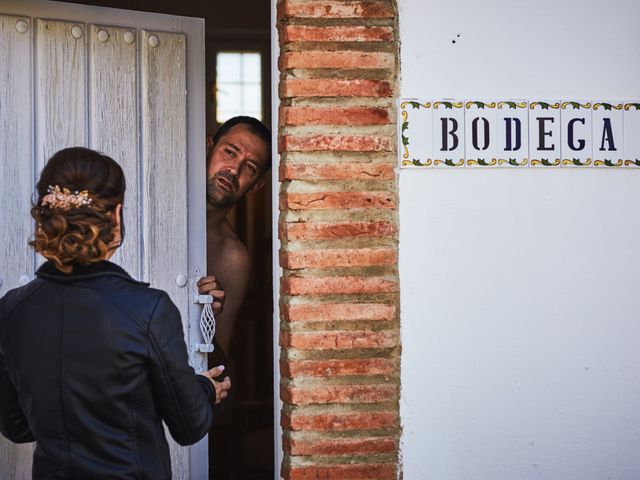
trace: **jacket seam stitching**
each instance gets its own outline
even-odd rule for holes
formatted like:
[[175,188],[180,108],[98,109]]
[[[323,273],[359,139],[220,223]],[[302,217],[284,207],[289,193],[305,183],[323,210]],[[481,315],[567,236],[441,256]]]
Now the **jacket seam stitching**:
[[151,342],[159,358],[159,361],[162,368],[163,373],[163,377],[166,383],[171,394],[172,399],[179,417],[181,426],[184,433],[187,433],[186,423],[184,419],[184,416],[176,397],[175,391],[167,373],[166,368],[165,362],[163,358],[157,343],[155,339],[151,333],[150,338]]
[[66,423],[65,410],[63,402],[62,385],[62,369],[63,365],[62,350],[63,328],[64,306],[64,302],[65,286],[62,286],[62,290],[59,299],[59,319],[60,323],[58,343],[58,373],[59,377],[58,382],[58,391],[60,406],[60,412],[64,447],[66,455],[65,461],[66,469],[70,469],[70,441],[68,435]]
[[132,424],[133,422],[132,429],[132,437],[133,449],[137,467],[140,478],[144,478],[144,474],[139,457],[137,446],[136,437],[137,418],[135,405],[132,405]]
[[[95,288],[90,288],[108,302],[119,310],[133,321],[140,330],[144,332],[144,326],[145,322],[132,313],[127,310],[119,304],[103,294],[99,289]],[[153,308],[151,315],[151,319],[159,302],[159,298]],[[149,330],[149,325],[147,325],[147,333]]]
[[162,299],[162,294],[160,294],[154,305],[152,310],[151,313],[149,322],[147,324],[147,330],[146,332],[147,336],[151,336],[151,324],[155,315],[157,309],[161,299]]

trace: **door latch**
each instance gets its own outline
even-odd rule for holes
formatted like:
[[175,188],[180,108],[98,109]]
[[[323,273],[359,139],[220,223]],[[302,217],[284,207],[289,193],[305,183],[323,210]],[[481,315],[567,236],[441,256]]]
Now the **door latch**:
[[216,327],[216,323],[212,308],[213,296],[209,295],[195,295],[193,304],[194,303],[203,305],[199,323],[200,329],[204,343],[200,343],[192,344],[192,350],[204,353],[209,353],[214,351],[213,338],[215,334]]

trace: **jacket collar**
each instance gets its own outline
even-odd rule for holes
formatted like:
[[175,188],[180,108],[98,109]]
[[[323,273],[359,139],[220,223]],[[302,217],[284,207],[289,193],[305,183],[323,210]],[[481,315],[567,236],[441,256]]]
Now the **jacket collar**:
[[50,261],[45,262],[36,272],[36,276],[40,278],[59,281],[68,282],[106,276],[116,276],[124,279],[132,283],[149,287],[149,283],[138,281],[134,279],[123,269],[119,266],[109,261],[104,260],[96,263],[85,265],[79,264],[74,266],[72,273],[66,273],[62,272],[56,268],[54,263]]

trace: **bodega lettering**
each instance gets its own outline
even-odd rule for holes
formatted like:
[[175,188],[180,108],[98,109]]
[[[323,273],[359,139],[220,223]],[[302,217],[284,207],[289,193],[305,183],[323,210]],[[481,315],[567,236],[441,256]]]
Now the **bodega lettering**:
[[640,168],[640,101],[509,100],[440,100],[402,99],[399,105],[400,166],[405,167],[440,167],[444,168],[467,167],[570,167],[623,167]]

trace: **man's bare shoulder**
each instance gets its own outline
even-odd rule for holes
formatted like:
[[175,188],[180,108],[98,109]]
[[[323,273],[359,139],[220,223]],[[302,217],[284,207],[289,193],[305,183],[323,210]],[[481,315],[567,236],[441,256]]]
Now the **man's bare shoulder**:
[[250,256],[247,247],[238,238],[231,238],[226,241],[221,249],[221,254],[226,258],[228,262],[235,265],[239,268],[243,266],[245,270],[248,270],[250,263]]

